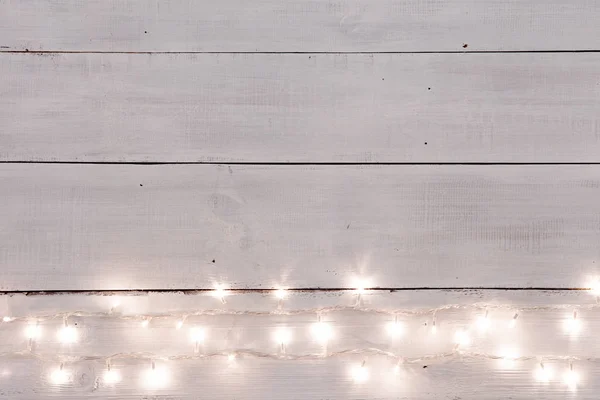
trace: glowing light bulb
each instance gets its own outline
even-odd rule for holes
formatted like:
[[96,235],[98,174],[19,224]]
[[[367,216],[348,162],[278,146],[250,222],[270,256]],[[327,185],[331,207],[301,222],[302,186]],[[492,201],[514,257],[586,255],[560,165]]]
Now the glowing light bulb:
[[491,324],[491,320],[488,315],[487,310],[484,316],[482,316],[478,317],[477,322],[477,326],[479,331],[483,333],[484,332],[485,332],[490,328]]
[[148,328],[150,321],[150,320],[151,319],[147,318],[145,319],[141,322],[141,326],[144,328]]
[[467,346],[471,343],[471,339],[469,334],[465,331],[460,330],[455,333],[454,338],[454,342],[459,346]]
[[62,363],[61,366],[58,368],[52,371],[50,375],[50,382],[56,385],[62,385],[68,383],[69,379],[69,375],[67,371],[64,369]]
[[328,323],[319,321],[319,322],[312,324],[311,330],[313,337],[316,341],[320,343],[325,344],[332,339],[333,335],[333,331],[331,327]]
[[228,355],[228,361],[231,362],[235,361],[236,359],[236,354],[232,353]]
[[363,383],[367,381],[369,377],[369,373],[368,369],[365,365],[365,361],[360,365],[354,366],[351,371],[352,378],[354,382],[359,384]]
[[111,369],[109,369],[104,372],[103,378],[103,382],[108,385],[113,385],[120,382],[122,378],[120,372],[117,370]]
[[535,371],[535,377],[538,382],[545,383],[549,382],[553,377],[553,372],[551,367],[547,366],[542,363],[540,363],[538,367]]
[[152,367],[142,373],[142,384],[150,389],[160,389],[164,388],[168,385],[169,381],[169,376],[168,372],[166,368],[162,366],[157,366],[152,362]]
[[42,328],[37,323],[35,324],[28,324],[25,330],[25,335],[28,339],[32,340],[36,340],[40,338],[42,333]]
[[564,328],[565,332],[570,334],[574,336],[578,334],[581,330],[581,323],[577,316],[577,311],[574,311],[571,317],[566,318],[564,321]]
[[274,332],[273,336],[274,340],[283,347],[284,346],[288,344],[291,340],[292,335],[290,330],[286,328],[279,328]]
[[274,292],[275,297],[280,300],[284,300],[287,296],[288,295],[287,290],[283,288],[278,288],[280,289],[276,289]]
[[512,319],[510,320],[509,324],[509,328],[514,329],[516,326],[517,321],[518,317],[518,313],[515,313]]
[[194,343],[201,343],[204,341],[205,337],[205,330],[200,327],[193,327],[191,328],[190,329],[190,340]]
[[221,300],[222,303],[225,303],[225,296],[229,294],[226,290],[225,286],[221,284],[215,284],[214,286],[214,290],[212,291],[212,295],[217,298]]
[[579,382],[579,374],[571,368],[566,371],[563,375],[563,382],[572,390],[576,390]]
[[590,294],[594,295],[595,296],[600,296],[600,278],[596,277],[595,276],[588,284],[589,289],[590,287]]
[[78,333],[76,329],[72,326],[64,326],[59,330],[57,335],[60,342],[64,344],[71,344],[77,342],[78,337]]
[[182,328],[184,323],[184,321],[183,320],[179,320],[176,324],[176,329],[178,330]]
[[404,330],[403,324],[402,323],[395,320],[396,321],[392,321],[387,324],[386,329],[389,335],[394,338],[397,337],[401,336]]
[[4,316],[2,320],[3,322],[7,323],[12,321],[14,319],[8,316]]

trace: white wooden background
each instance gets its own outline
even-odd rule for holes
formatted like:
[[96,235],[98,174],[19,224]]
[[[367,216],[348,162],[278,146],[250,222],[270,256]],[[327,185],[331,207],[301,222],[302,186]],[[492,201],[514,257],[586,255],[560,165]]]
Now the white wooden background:
[[[597,398],[600,391],[600,310],[594,297],[581,290],[600,269],[600,2],[596,0],[448,0],[221,0],[0,0],[0,291],[0,313],[17,319],[0,324],[0,399],[70,398],[257,399],[530,399]],[[169,316],[212,309],[217,316],[197,317],[219,337],[236,328],[236,341],[207,341],[214,358],[188,358]],[[67,349],[46,336],[31,353],[22,332],[30,319],[40,317],[48,333],[61,326],[63,313],[74,313],[83,341]],[[516,337],[495,329],[486,337],[476,337],[471,348],[456,350],[451,340],[454,330],[467,327],[487,309],[497,322],[521,312]],[[305,330],[325,306],[338,310],[329,316],[340,333],[332,345],[332,357],[315,358]],[[85,291],[211,289],[216,282],[250,292],[237,292],[225,304],[201,294],[135,292],[121,297],[118,316],[106,312],[115,296]],[[575,392],[558,381],[542,386],[532,376],[542,356],[563,370],[571,359],[583,378]],[[154,392],[138,384],[137,373],[153,358],[164,358],[176,377],[169,387]],[[121,361],[124,380],[114,388],[98,386],[106,356],[136,354]],[[288,358],[276,357],[270,331],[285,324],[298,335]],[[403,342],[395,346],[382,338],[383,327],[397,310],[410,328]],[[271,295],[253,290],[280,286],[306,289],[292,293],[281,316]],[[355,287],[357,279],[392,290],[369,293],[355,309],[355,294],[341,289]],[[67,385],[53,385],[46,373],[60,362],[67,362],[73,377]],[[371,381],[357,386],[347,368],[366,360],[372,372]],[[577,338],[563,333],[561,323],[577,309],[584,326]],[[519,347],[520,356],[509,368],[497,359],[506,340]],[[434,344],[422,331],[443,306],[437,314],[441,329]],[[391,375],[390,352],[407,358],[400,375]],[[241,352],[235,368],[220,356],[225,350]],[[143,332],[134,316],[159,316]],[[52,291],[83,291],[73,295],[18,292]]]

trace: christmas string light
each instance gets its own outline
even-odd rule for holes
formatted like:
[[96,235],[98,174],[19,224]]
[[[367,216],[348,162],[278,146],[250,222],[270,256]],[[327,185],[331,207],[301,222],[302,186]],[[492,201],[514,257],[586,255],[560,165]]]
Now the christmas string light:
[[[500,360],[502,368],[510,368],[517,362],[532,360],[533,356],[521,357],[517,348],[509,346],[500,348],[493,354],[481,354],[467,351],[473,341],[477,341],[478,337],[471,338],[470,332],[488,332],[492,324],[490,309],[505,310],[512,308],[514,313],[508,324],[508,328],[514,328],[521,312],[564,310],[568,306],[550,306],[520,307],[518,312],[514,312],[514,306],[470,304],[471,305],[447,305],[433,309],[413,310],[378,309],[374,308],[350,306],[338,306],[315,309],[292,310],[282,313],[274,311],[255,311],[215,310],[186,311],[186,314],[127,315],[108,313],[66,313],[37,317],[27,324],[24,335],[32,342],[40,339],[42,332],[40,321],[49,320],[64,315],[63,326],[57,333],[60,343],[67,344],[76,343],[80,337],[78,328],[68,323],[68,316],[99,316],[127,320],[141,320],[142,328],[150,328],[150,321],[156,318],[171,318],[171,329],[181,330],[189,317],[199,315],[297,315],[316,312],[318,316],[317,322],[306,326],[315,341],[325,347],[324,355],[304,354],[289,354],[286,348],[292,338],[292,330],[287,327],[277,327],[273,333],[273,338],[279,350],[274,354],[245,349],[228,349],[226,353],[221,352],[199,355],[199,347],[205,340],[205,329],[197,326],[190,326],[190,337],[195,346],[193,355],[180,355],[161,358],[166,360],[179,360],[225,356],[229,362],[234,362],[238,354],[277,359],[282,358],[288,360],[309,360],[342,355],[363,354],[374,354],[389,357],[395,360],[401,359],[399,354],[392,353],[385,349],[353,349],[327,353],[326,346],[334,337],[334,327],[330,318],[326,323],[321,317],[329,312],[348,311],[387,315],[393,315],[394,320],[387,323],[383,322],[379,329],[386,329],[390,336],[397,337],[406,333],[405,325],[399,322],[399,315],[416,316],[433,314],[430,327],[431,334],[454,335],[455,348],[452,352],[415,358],[411,361],[452,357],[459,355],[467,357]],[[464,329],[447,329],[447,325],[442,320],[442,330],[438,332],[436,313],[445,310],[467,310],[470,309],[484,310],[484,314],[479,316]],[[171,375],[164,365],[156,365],[156,360],[162,357],[152,355],[151,368],[142,372],[144,386],[150,389],[158,389],[168,387]],[[567,388],[574,391],[581,383],[580,371],[574,369],[572,360],[561,378]],[[50,372],[50,381],[57,385],[64,385],[71,382],[72,372],[61,362],[59,367]],[[534,379],[541,383],[555,382],[552,367],[541,362],[534,370]],[[573,310],[572,314],[564,320],[564,330],[574,336],[581,331],[582,322],[577,310]],[[352,368],[352,380],[356,383],[363,383],[369,379],[369,369],[365,360]],[[121,381],[121,374],[108,363],[100,381],[106,385],[113,385]],[[274,297],[280,302],[290,294],[287,289],[278,288],[273,290]],[[224,298],[228,294],[222,285],[215,289],[213,295],[225,305]],[[3,322],[25,321],[26,317],[3,317]],[[366,291],[365,287],[356,287],[358,297]],[[582,305],[579,309],[596,309],[597,305]],[[399,373],[400,367],[399,362],[389,370]],[[501,329],[502,324],[493,324]],[[544,357],[545,362],[553,357]],[[159,325],[152,323],[152,329]],[[565,360],[559,356],[556,360]],[[89,360],[89,356],[81,359]]]

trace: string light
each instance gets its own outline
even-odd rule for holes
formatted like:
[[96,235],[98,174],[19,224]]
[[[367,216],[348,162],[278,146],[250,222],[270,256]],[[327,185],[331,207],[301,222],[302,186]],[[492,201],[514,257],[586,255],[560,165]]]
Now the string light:
[[579,374],[575,371],[573,369],[573,364],[571,363],[570,362],[569,369],[564,373],[563,378],[563,382],[567,385],[570,390],[576,390],[579,382]]
[[519,314],[517,313],[515,313],[513,317],[510,321],[509,324],[509,328],[514,329],[516,326],[517,321]]
[[25,330],[25,334],[26,336],[30,341],[34,341],[40,338],[42,333],[42,329],[40,325],[36,322],[37,323],[29,323],[26,328]]
[[142,381],[143,385],[150,389],[160,389],[164,388],[168,385],[169,381],[169,377],[166,367],[162,366],[157,367],[154,361],[151,362],[151,368],[145,371],[142,375]]
[[505,369],[514,368],[516,360],[520,357],[519,351],[515,348],[511,347],[503,347],[498,350],[497,353],[500,358],[499,363],[500,367]]
[[121,375],[119,371],[111,368],[111,364],[107,362],[107,369],[104,373],[103,378],[103,382],[108,385],[113,385],[120,382],[121,380]]
[[365,366],[366,362],[364,360],[361,364],[353,367],[351,371],[352,378],[354,382],[360,384],[364,383],[368,380],[369,376],[369,372],[367,367]]
[[590,289],[589,289],[591,294],[597,297],[599,297],[600,295],[600,279],[599,277],[595,277],[590,281],[588,285]]
[[480,332],[484,333],[485,332],[489,329],[491,325],[491,321],[488,314],[488,313],[487,309],[484,316],[482,316],[478,317],[477,322],[477,326]]
[[50,380],[53,384],[58,385],[63,385],[69,382],[69,375],[67,371],[63,368],[63,364],[60,364],[59,368],[56,369],[51,372],[50,376]]
[[193,327],[191,328],[190,329],[190,338],[192,342],[195,346],[195,353],[199,352],[199,346],[204,342],[205,338],[205,332],[203,328],[199,327]]
[[330,325],[327,323],[320,320],[312,325],[311,330],[313,337],[316,341],[324,345],[328,343],[333,337],[333,331]]
[[13,320],[12,318],[8,316],[4,316],[2,319],[3,322],[7,323],[12,321]]
[[225,300],[225,296],[229,294],[226,290],[225,286],[221,284],[215,284],[214,286],[214,290],[212,291],[212,295],[217,298],[224,304],[226,303]]
[[564,321],[564,328],[566,332],[573,336],[578,335],[581,329],[581,323],[579,319],[578,318],[577,311],[575,310],[570,318],[566,318]]
[[290,330],[286,328],[278,328],[274,333],[273,337],[276,342],[280,345],[280,349],[282,353],[285,353],[285,346],[291,341],[292,335]]
[[535,372],[535,377],[538,382],[544,383],[548,383],[553,377],[553,372],[551,367],[547,366],[546,366],[542,363],[541,362]]
[[188,316],[184,316],[183,318],[177,321],[176,325],[176,329],[179,330],[183,327],[184,324],[187,317]]
[[287,297],[288,293],[287,289],[283,288],[279,288],[275,290],[274,289],[274,294],[277,299],[281,301],[282,300],[283,300]]
[[236,359],[236,355],[235,353],[232,353],[228,354],[228,361],[230,362],[234,362]]
[[76,342],[78,338],[78,332],[73,326],[69,326],[66,317],[64,320],[64,325],[59,331],[57,336],[60,342],[64,344],[71,344]]
[[457,346],[463,346],[461,347],[467,346],[471,343],[471,339],[469,333],[465,331],[461,330],[460,330],[456,332],[455,331],[454,340]]
[[399,336],[403,333],[403,324],[398,321],[398,317],[396,316],[395,315],[395,319],[387,324],[387,331],[389,335],[393,338],[395,338]]

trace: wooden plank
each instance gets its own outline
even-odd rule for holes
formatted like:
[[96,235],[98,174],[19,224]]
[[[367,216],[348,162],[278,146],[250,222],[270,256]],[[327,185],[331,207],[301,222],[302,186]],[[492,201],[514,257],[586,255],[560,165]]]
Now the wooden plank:
[[3,289],[22,290],[39,289],[210,288],[218,281],[239,288],[266,288],[280,283],[292,287],[349,287],[357,275],[372,279],[372,286],[397,287],[454,287],[477,286],[510,287],[582,287],[588,274],[595,272],[600,254],[600,165],[538,166],[360,166],[76,165],[5,164],[0,166],[0,185],[3,189],[3,204],[0,210],[0,281]]
[[324,55],[287,54],[253,55],[182,55],[164,54],[142,55],[54,54],[50,55],[6,54],[0,57],[0,127],[0,160],[118,161],[373,162],[600,162],[600,109],[597,71],[600,66],[600,54],[438,54],[418,55],[394,54]]
[[495,0],[458,0],[445,2],[412,0],[341,0],[333,2],[322,0],[252,0],[195,1],[173,0],[87,0],[83,3],[67,0],[0,0],[0,45],[6,50],[114,51],[379,51],[421,51],[598,49],[600,5],[596,0],[551,1],[535,0],[506,2]]
[[64,384],[51,384],[49,375],[59,367],[55,364],[32,359],[14,361],[13,368],[6,368],[6,376],[0,376],[0,398],[36,400],[56,396],[62,399],[142,399],[197,400],[199,393],[211,399],[235,399],[240,398],[252,400],[301,399],[311,398],[341,400],[390,400],[407,398],[420,400],[443,399],[495,400],[499,398],[560,400],[571,398],[595,400],[600,387],[598,362],[582,361],[576,362],[574,367],[579,376],[579,384],[573,389],[563,382],[568,366],[567,362],[545,363],[546,368],[553,368],[553,378],[547,383],[536,382],[535,374],[539,364],[535,361],[518,362],[510,369],[498,369],[498,360],[468,362],[459,360],[405,366],[397,376],[390,362],[379,357],[368,358],[369,380],[361,385],[353,381],[350,371],[363,360],[358,356],[316,361],[299,361],[244,359],[231,366],[224,359],[157,363],[158,367],[168,369],[169,379],[165,387],[155,388],[148,386],[147,371],[150,365],[148,361],[140,361],[117,365],[121,374],[122,381],[114,385],[105,384],[102,380],[107,367],[101,362],[89,361],[65,364],[67,380]]
[[[281,398],[382,399],[410,398],[423,399],[440,398],[484,399],[507,398],[518,392],[522,399],[561,399],[576,394],[577,398],[592,399],[600,388],[598,383],[600,346],[596,333],[600,327],[600,309],[594,297],[585,292],[505,291],[418,291],[363,294],[363,305],[356,307],[354,293],[291,293],[281,309],[273,296],[257,293],[232,294],[225,305],[209,295],[193,296],[174,293],[120,298],[118,308],[113,308],[115,298],[108,296],[0,296],[0,312],[17,317],[12,322],[0,323],[0,398],[44,398],[51,395],[63,398],[137,398],[148,396],[182,399],[195,398],[200,390],[209,398],[236,398],[260,399]],[[307,333],[318,312],[331,324],[335,333],[325,354]],[[78,341],[69,345],[60,345],[55,334],[63,325],[62,315],[70,314],[68,322],[78,333]],[[26,325],[40,317],[41,334],[33,351],[22,351],[29,345],[22,335]],[[143,377],[153,361],[169,376],[164,387],[154,388]],[[188,330],[199,325],[207,331],[201,354],[194,355]],[[563,331],[565,320],[575,306],[583,327],[577,336]],[[272,333],[281,328],[289,329],[292,334],[284,355],[279,352]],[[403,335],[392,341],[385,328],[394,318],[398,313]],[[121,381],[111,386],[104,379],[108,356],[111,360],[111,369],[120,373]],[[571,388],[562,381],[569,367],[569,360],[579,377],[577,388]],[[540,361],[555,374],[546,384],[535,379]],[[453,338],[458,329],[472,334],[472,342],[456,347]],[[370,377],[360,384],[353,379],[352,370],[363,363]],[[489,310],[491,328],[484,332],[478,329],[477,318]],[[62,362],[66,377],[64,382],[53,381],[50,376]],[[156,316],[145,329],[141,326],[139,316]],[[435,312],[438,330],[432,335],[429,325]],[[508,322],[517,310],[519,317],[514,328],[508,328]],[[182,314],[189,316],[180,329],[175,327]],[[194,311],[205,312],[201,315],[189,315]],[[236,354],[235,360],[229,360],[229,354]]]

